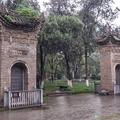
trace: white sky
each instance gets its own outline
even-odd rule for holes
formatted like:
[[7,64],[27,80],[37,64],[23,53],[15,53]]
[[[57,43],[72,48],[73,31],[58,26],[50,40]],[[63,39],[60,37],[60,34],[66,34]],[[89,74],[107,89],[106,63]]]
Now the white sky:
[[[117,24],[115,25],[120,26],[120,12],[117,19],[116,17],[116,20],[114,20],[114,24]],[[115,4],[115,7],[116,5],[119,9],[120,7],[120,0],[114,0]]]
[[41,10],[44,10],[43,2],[48,2],[50,0],[38,0],[38,1],[40,4]]
[[[50,0],[38,0],[39,4],[40,2],[41,10],[44,11],[43,1],[44,2],[48,2]],[[120,12],[117,19],[116,17],[116,20],[114,20],[114,24],[117,24],[115,25],[120,26]],[[120,8],[120,0],[113,0],[115,3],[115,5],[113,5],[113,8],[117,6]]]

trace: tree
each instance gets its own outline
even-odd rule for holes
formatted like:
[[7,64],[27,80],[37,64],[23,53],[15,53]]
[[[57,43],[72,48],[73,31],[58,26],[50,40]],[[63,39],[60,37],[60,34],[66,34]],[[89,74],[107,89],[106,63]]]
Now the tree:
[[40,6],[38,0],[29,0],[29,2],[31,6],[34,10],[36,10],[40,11]]
[[79,54],[80,55],[79,53],[82,47],[81,46],[81,34],[83,26],[83,25],[79,19],[73,17],[65,16],[51,16],[53,17],[48,17],[45,22],[42,31],[44,31],[45,32],[41,32],[41,39],[44,39],[45,45],[49,46],[47,51],[55,53],[59,53],[59,52],[63,54],[65,60],[66,66],[67,75],[68,83],[69,86],[72,87],[72,81],[71,72],[70,74],[71,68],[70,63],[74,60],[75,56]]
[[40,7],[37,0],[6,0],[6,2],[3,2],[7,7],[13,10],[17,10],[18,11],[22,8],[27,8],[40,11]]
[[89,56],[88,60],[89,58],[89,63],[88,61],[89,65],[89,74],[93,75],[91,74],[93,74],[97,76],[100,74],[100,60],[98,52],[97,51],[93,53]]
[[73,1],[75,0],[50,0],[50,2],[44,2],[45,8],[46,6],[49,12],[50,10],[50,13],[54,13],[56,15],[72,15],[72,14],[75,10],[76,7]]
[[13,10],[17,10],[18,9],[22,6],[23,8],[23,6],[27,8],[29,8],[30,7],[29,2],[29,0],[6,0],[5,4],[6,4],[7,7]]
[[60,64],[62,56],[58,53],[59,54],[48,54],[46,59],[46,63],[45,68],[46,66],[46,71],[49,75],[50,77],[51,75],[51,79],[53,83],[56,77],[57,71],[57,69]]
[[[40,84],[41,86],[39,87],[43,88],[44,82],[44,78],[45,78],[44,74],[45,68],[46,58],[48,54],[55,54],[57,53],[57,49],[56,45],[57,47],[56,43],[58,43],[53,40],[57,40],[56,41],[58,40],[57,36],[58,37],[57,33],[58,29],[56,21],[53,19],[55,17],[48,17],[50,18],[46,18],[45,22],[41,31],[39,34],[38,49],[39,49],[38,52],[39,52],[38,55],[39,56],[38,59],[38,63],[40,63],[38,70],[40,72],[41,78]],[[53,37],[54,35],[54,39]]]
[[40,85],[39,88],[43,88],[44,82],[44,75],[45,77],[44,70],[46,55],[46,49],[44,47],[44,34],[43,29],[39,34],[38,42],[37,47],[37,70],[40,75],[40,79],[39,84]]

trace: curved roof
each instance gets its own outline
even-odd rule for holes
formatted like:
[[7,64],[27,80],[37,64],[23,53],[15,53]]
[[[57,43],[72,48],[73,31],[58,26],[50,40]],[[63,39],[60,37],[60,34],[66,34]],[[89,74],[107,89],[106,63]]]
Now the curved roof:
[[114,44],[120,44],[120,38],[117,38],[119,37],[112,35],[110,35],[106,38],[104,38],[98,41],[97,44],[100,45],[105,45],[109,43],[110,42]]
[[101,40],[97,41],[97,44],[100,45],[105,45],[109,43],[110,41],[112,44],[116,44],[120,45],[120,38],[118,36],[112,35],[107,36],[109,37],[103,38]]
[[[27,19],[22,16],[17,13],[19,12],[14,11],[9,9],[3,5],[0,5],[0,20],[4,26],[14,29],[19,29],[27,31],[33,31],[37,29],[39,25],[40,26],[43,24],[44,20],[44,16],[42,13],[39,19],[35,20],[33,20]],[[11,20],[10,20],[5,16],[8,15],[13,19]]]
[[96,41],[97,44],[100,45],[105,45],[109,43],[110,42],[113,44],[119,44],[120,46],[120,33],[119,35],[118,31],[113,30],[109,29],[104,30],[106,31],[102,31],[102,33],[98,32],[94,35],[94,37]]

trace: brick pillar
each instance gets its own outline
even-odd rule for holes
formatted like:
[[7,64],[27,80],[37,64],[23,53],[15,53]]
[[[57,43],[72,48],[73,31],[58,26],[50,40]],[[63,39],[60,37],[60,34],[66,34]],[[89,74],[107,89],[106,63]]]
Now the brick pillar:
[[112,50],[112,46],[108,44],[109,45],[99,46],[100,60],[100,68],[101,82],[101,89],[105,89],[109,90],[113,92],[114,91],[113,78],[114,77],[113,74],[113,68],[114,70],[112,61],[113,57]]

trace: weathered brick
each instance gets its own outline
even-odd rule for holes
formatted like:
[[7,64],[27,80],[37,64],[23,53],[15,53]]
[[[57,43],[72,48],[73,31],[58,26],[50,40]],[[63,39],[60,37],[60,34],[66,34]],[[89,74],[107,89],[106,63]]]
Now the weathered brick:
[[3,99],[4,87],[9,88],[11,88],[11,69],[13,65],[17,63],[21,63],[27,66],[28,72],[27,74],[28,82],[27,90],[33,90],[33,89],[36,84],[36,47],[37,43],[36,34],[33,33],[35,32],[25,32],[21,30],[10,29],[3,26],[2,27],[1,33],[0,40],[1,38],[0,51],[0,85],[0,99]]

